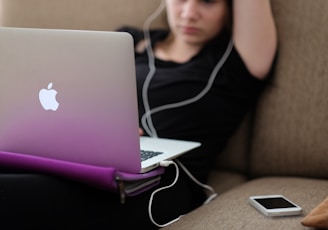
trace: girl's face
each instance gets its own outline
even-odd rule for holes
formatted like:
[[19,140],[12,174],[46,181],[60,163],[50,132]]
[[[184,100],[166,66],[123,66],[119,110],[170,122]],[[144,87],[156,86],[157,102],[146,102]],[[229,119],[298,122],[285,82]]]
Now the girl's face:
[[226,24],[228,19],[229,13],[228,6],[226,0],[166,0],[167,13],[168,21],[172,34],[175,38],[180,39],[185,42],[191,44],[198,45],[202,45],[210,40],[216,36],[223,28]]

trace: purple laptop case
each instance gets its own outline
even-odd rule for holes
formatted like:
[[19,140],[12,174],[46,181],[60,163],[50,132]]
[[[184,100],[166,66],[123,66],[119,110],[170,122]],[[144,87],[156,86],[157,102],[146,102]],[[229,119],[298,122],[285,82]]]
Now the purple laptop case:
[[[30,172],[35,172],[44,173],[61,176],[67,178],[77,181],[99,188],[105,189],[111,191],[116,192],[118,188],[116,177],[118,177],[122,180],[127,181],[135,181],[154,177],[164,173],[164,168],[160,167],[147,173],[141,174],[137,174],[121,172],[111,167],[104,167],[77,163],[29,155],[0,151],[0,167],[4,167],[13,169],[26,170]],[[136,195],[158,184],[157,182],[140,189],[140,190],[135,193],[129,195]]]

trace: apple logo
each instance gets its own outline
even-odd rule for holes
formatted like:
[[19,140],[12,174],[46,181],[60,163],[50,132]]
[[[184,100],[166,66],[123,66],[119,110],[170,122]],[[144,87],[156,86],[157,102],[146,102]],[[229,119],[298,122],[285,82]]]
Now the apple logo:
[[53,83],[51,83],[53,82],[49,83],[47,89],[41,89],[39,92],[39,99],[42,106],[45,110],[49,110],[56,111],[58,108],[59,104],[56,99],[57,91],[54,89],[52,89]]

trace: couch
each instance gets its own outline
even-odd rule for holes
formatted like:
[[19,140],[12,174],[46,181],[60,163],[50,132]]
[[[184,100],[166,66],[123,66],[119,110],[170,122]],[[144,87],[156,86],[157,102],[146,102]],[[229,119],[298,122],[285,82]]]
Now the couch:
[[[209,182],[220,195],[208,204],[202,206],[184,216],[177,222],[165,228],[168,229],[304,229],[311,229],[301,224],[301,220],[322,201],[328,196],[328,47],[327,43],[328,31],[326,24],[328,20],[328,0],[273,0],[272,5],[278,31],[279,41],[279,55],[273,82],[266,90],[255,108],[245,118],[241,126],[231,139],[223,152],[218,156],[216,168],[212,170]],[[141,27],[144,20],[160,4],[158,0],[30,0],[0,0],[0,26],[98,30],[112,30],[122,25],[129,25]],[[302,216],[277,218],[265,217],[247,203],[248,197],[252,195],[266,195],[269,194],[282,194],[298,204],[303,208]],[[165,15],[161,15],[151,27],[166,27]]]

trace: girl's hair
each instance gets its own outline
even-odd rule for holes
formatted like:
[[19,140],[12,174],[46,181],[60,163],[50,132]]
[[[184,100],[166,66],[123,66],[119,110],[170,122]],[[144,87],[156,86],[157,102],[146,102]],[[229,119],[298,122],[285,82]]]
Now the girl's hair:
[[228,8],[228,18],[226,27],[229,32],[231,33],[232,29],[233,17],[232,18],[233,14],[232,16],[233,12],[232,8],[233,6],[233,0],[226,0],[226,1]]

